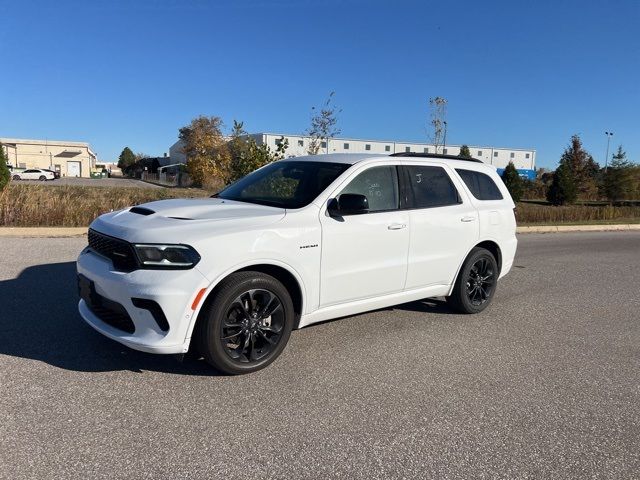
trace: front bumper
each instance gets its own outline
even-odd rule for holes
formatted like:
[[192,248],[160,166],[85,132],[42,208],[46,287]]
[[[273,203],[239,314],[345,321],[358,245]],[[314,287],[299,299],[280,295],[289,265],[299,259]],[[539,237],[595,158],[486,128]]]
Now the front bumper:
[[[85,248],[77,259],[77,272],[91,281],[98,295],[123,306],[135,327],[133,333],[126,332],[102,320],[86,301],[81,299],[78,306],[80,314],[87,323],[102,334],[131,348],[145,352],[166,354],[183,353],[188,350],[190,329],[195,312],[191,309],[193,301],[200,289],[208,287],[209,283],[196,267],[189,270],[137,270],[127,273],[114,270],[111,261]],[[132,298],[152,300],[160,306],[168,323],[168,328],[165,332],[148,309],[135,307]]]

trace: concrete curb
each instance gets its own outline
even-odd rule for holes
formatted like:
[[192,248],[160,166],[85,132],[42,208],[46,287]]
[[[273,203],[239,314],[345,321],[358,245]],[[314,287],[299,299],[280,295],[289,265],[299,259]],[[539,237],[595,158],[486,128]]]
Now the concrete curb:
[[607,231],[631,231],[636,230],[640,231],[640,224],[620,224],[614,225],[599,224],[595,225],[562,225],[558,226],[554,225],[526,226],[517,227],[517,233],[550,233],[573,232]]
[[78,237],[86,235],[88,228],[86,227],[0,227],[0,237],[24,237],[49,238]]

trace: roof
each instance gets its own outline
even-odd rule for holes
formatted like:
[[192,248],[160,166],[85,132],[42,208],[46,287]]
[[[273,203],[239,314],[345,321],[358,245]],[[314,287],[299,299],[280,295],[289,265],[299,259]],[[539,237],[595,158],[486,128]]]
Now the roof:
[[89,147],[89,143],[85,142],[62,141],[58,140],[52,140],[44,139],[46,140],[30,139],[8,138],[2,137],[0,139],[0,143],[7,144],[21,144],[44,145],[57,145],[68,146],[85,147]]
[[323,154],[294,157],[287,158],[281,161],[310,161],[319,162],[340,163],[352,165],[367,160],[383,160],[387,159],[403,158],[407,160],[427,160],[436,162],[443,161],[451,165],[455,168],[469,168],[473,169],[480,168],[486,168],[495,170],[495,166],[482,162],[481,160],[465,158],[447,155],[425,154],[416,154],[412,155],[406,154],[374,154],[352,153],[335,153],[333,154]]

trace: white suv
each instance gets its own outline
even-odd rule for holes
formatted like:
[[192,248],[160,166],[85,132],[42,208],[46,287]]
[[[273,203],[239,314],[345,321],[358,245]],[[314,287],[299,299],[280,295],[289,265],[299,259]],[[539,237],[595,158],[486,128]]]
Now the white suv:
[[495,294],[497,282],[512,266],[517,244],[513,201],[494,168],[479,161],[445,156],[333,154],[285,159],[265,166],[208,199],[178,199],[153,202],[100,216],[89,228],[89,243],[77,260],[81,316],[97,331],[134,349],[157,353],[186,353],[192,345],[211,365],[228,374],[246,373],[265,367],[283,351],[292,329],[327,320],[430,297],[446,296],[453,309],[473,314],[486,308]]

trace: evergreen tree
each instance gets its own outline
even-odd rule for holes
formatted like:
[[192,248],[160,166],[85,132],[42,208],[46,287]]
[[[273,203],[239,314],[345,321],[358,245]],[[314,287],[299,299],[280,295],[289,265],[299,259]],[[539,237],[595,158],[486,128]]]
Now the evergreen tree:
[[117,166],[124,172],[136,162],[136,157],[132,150],[129,147],[125,147],[119,156],[119,160]]
[[7,157],[5,153],[5,150],[2,144],[0,144],[0,191],[2,191],[9,181],[10,177],[10,172],[7,166]]
[[627,160],[626,155],[620,144],[616,153],[612,157],[612,161],[607,170],[604,176],[603,188],[607,199],[611,202],[619,201],[626,198],[631,195],[634,189],[633,164]]
[[597,177],[599,169],[598,165],[590,154],[584,149],[579,135],[573,135],[570,144],[563,153],[560,160],[560,164],[566,164],[571,170],[578,197],[585,200],[597,198]]
[[577,189],[574,175],[569,163],[562,161],[554,173],[552,182],[547,194],[547,200],[554,205],[562,205],[574,203],[577,197]]
[[521,178],[514,165],[513,162],[509,162],[502,175],[502,179],[506,186],[514,202],[519,202],[523,194],[524,188],[524,183],[522,178]]
[[459,156],[465,158],[472,158],[472,156],[468,146],[466,145],[462,145],[460,149],[460,151]]

